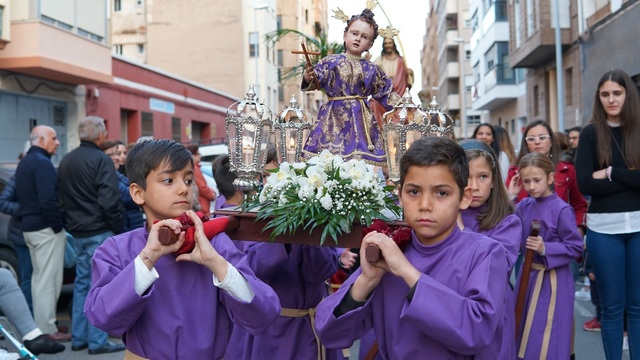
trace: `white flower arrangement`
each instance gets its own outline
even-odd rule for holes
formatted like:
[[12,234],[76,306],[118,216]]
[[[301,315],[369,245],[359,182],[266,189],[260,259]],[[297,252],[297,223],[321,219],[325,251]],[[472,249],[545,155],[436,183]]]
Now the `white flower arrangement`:
[[312,158],[306,163],[283,163],[267,178],[267,182],[257,198],[248,201],[242,206],[245,210],[259,207],[257,218],[270,220],[264,229],[273,229],[270,237],[271,241],[280,234],[292,234],[300,228],[311,231],[317,227],[323,227],[320,244],[321,246],[329,235],[337,244],[339,235],[350,232],[354,221],[359,220],[369,226],[374,219],[390,220],[383,214],[386,209],[399,216],[399,207],[396,203],[396,197],[392,194],[393,186],[384,186],[381,179],[376,174],[373,167],[360,160],[345,161],[325,150],[320,154]]

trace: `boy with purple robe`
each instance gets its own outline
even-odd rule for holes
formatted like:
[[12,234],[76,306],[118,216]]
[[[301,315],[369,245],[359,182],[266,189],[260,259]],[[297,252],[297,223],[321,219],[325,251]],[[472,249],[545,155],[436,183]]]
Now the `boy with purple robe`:
[[364,259],[367,246],[378,246],[383,257],[375,263],[361,261],[361,266],[343,285],[338,291],[321,302],[317,309],[316,326],[319,337],[326,346],[334,348],[346,348],[373,327],[382,358],[397,359],[417,359],[426,357],[436,359],[464,359],[498,357],[492,344],[503,341],[496,329],[502,322],[506,286],[507,263],[503,247],[497,242],[483,235],[460,230],[456,223],[459,211],[467,208],[472,200],[471,190],[467,185],[469,168],[464,149],[449,139],[430,137],[415,141],[401,160],[401,173],[399,195],[405,218],[412,230],[411,243],[402,251],[390,237],[377,232],[368,233],[363,239],[360,257]]
[[[94,253],[92,287],[87,298],[84,310],[89,321],[97,327],[112,334],[121,335],[127,348],[125,358],[148,359],[221,359],[227,346],[233,325],[240,326],[255,334],[264,331],[275,321],[280,311],[279,299],[273,290],[257,278],[251,270],[244,254],[238,250],[226,234],[220,233],[209,240],[204,234],[201,220],[190,210],[193,202],[193,162],[190,152],[183,146],[170,140],[155,140],[141,143],[132,148],[127,158],[127,171],[131,183],[130,190],[133,200],[142,207],[147,217],[147,226],[107,239]],[[180,222],[173,219],[186,212],[195,225],[195,249],[176,257],[173,253],[186,241]],[[161,245],[158,234],[161,227],[167,227],[180,237],[174,244]]]

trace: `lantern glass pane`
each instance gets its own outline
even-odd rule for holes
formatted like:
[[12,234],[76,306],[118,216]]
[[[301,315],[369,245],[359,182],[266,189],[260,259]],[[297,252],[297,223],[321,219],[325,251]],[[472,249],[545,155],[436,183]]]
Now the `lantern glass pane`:
[[243,165],[250,166],[253,162],[255,152],[256,148],[256,126],[252,124],[243,124],[242,133],[242,153]]
[[232,166],[236,167],[238,161],[237,156],[238,152],[236,148],[237,144],[236,145],[237,129],[236,124],[231,122],[227,122],[228,138],[228,146],[230,158],[230,162]]

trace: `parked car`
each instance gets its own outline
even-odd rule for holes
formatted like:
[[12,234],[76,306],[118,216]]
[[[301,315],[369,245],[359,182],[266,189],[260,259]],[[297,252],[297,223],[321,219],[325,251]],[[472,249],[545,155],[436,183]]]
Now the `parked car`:
[[[0,212],[0,268],[8,269],[17,279],[19,279],[18,268],[18,259],[12,242],[8,238],[8,227],[11,216]],[[10,179],[13,175],[17,166],[17,162],[0,162],[0,193],[8,183]]]

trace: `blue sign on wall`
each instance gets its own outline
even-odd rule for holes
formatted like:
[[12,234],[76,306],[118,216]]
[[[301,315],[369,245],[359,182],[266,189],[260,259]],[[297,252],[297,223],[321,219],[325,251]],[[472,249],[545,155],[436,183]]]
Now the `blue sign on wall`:
[[151,110],[156,111],[162,112],[170,114],[174,114],[175,110],[175,104],[171,102],[166,101],[159,99],[154,98],[150,98],[149,101],[149,106]]

